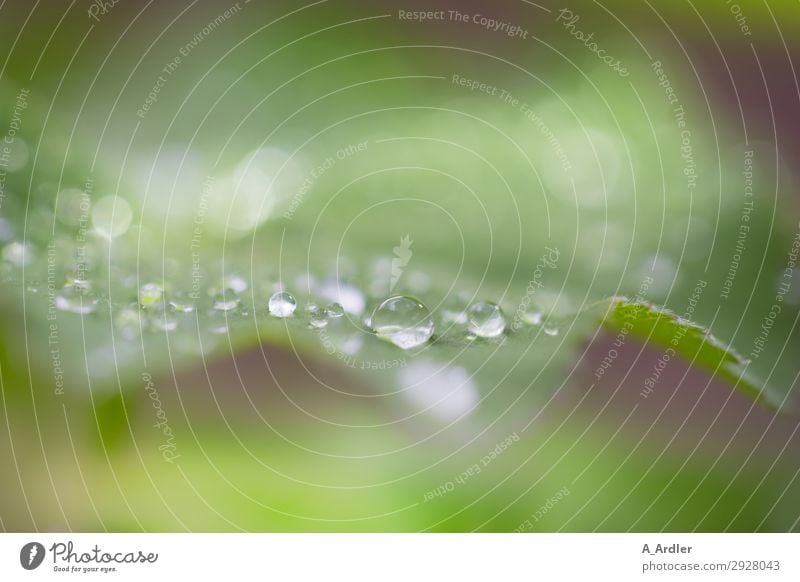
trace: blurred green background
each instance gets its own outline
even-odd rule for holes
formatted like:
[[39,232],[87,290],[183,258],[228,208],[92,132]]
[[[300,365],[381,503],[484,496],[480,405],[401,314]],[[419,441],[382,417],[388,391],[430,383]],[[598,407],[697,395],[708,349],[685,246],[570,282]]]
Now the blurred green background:
[[[0,10],[0,116],[5,133],[0,206],[0,242],[3,246],[0,342],[2,496],[0,522],[4,530],[81,531],[787,531],[800,529],[800,418],[791,403],[796,392],[800,272],[791,261],[800,229],[796,190],[799,16],[797,2],[742,3],[550,2],[328,2],[5,3]],[[659,368],[665,348],[629,339],[620,344],[585,310],[597,300],[621,294],[652,301],[701,323],[753,361],[750,370],[786,399],[780,414],[760,406],[719,380],[676,359]],[[408,352],[375,338],[365,322],[383,298],[398,292],[417,296],[434,314],[436,341]],[[469,339],[463,327],[463,310],[479,300],[501,305],[510,328],[520,305],[530,305],[524,324],[496,340]],[[288,320],[269,317],[266,299],[282,288],[297,297],[298,311]],[[309,326],[307,305],[341,302],[347,315],[320,328]],[[536,267],[554,248],[559,259],[551,266]],[[597,55],[625,64],[625,76]],[[426,22],[405,14],[434,10]]]

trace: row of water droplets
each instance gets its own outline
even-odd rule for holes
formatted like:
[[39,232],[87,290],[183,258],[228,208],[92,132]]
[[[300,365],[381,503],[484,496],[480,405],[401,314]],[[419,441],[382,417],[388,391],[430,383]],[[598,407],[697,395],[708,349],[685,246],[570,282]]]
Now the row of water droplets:
[[[266,294],[266,313],[277,319],[301,319],[312,329],[323,329],[330,323],[350,319],[360,329],[405,350],[419,347],[431,341],[437,332],[444,333],[449,330],[462,330],[461,337],[469,341],[478,339],[491,340],[508,334],[511,327],[503,310],[498,304],[487,301],[472,302],[458,301],[445,302],[435,317],[422,301],[411,295],[397,294],[378,299],[376,306],[365,315],[368,296],[375,298],[375,292],[366,293],[354,285],[332,279],[316,290],[317,298],[311,297],[298,314],[298,300],[281,285],[273,285],[273,290]],[[250,315],[243,298],[250,285],[242,276],[231,275],[223,278],[222,285],[208,292],[201,302],[196,294],[168,292],[163,285],[153,282],[146,283],[137,289],[137,300],[117,307],[114,311],[115,322],[128,336],[139,330],[147,328],[164,331],[177,329],[182,315],[193,313],[203,306],[212,317],[212,333],[230,332],[229,317]],[[38,292],[46,288],[52,299],[53,306],[60,311],[81,315],[90,315],[111,301],[99,296],[85,274],[75,271],[67,273],[64,284],[58,290],[45,286],[28,286],[29,291]],[[17,267],[29,265],[37,254],[29,243],[11,242],[3,248],[2,256],[5,262]],[[531,326],[541,326],[546,335],[558,335],[558,328],[547,324],[542,310],[531,309],[522,315],[521,321]],[[214,316],[225,315],[224,321]],[[306,286],[298,281],[298,287]]]
[[[429,342],[434,336],[437,326],[432,313],[419,299],[406,295],[393,295],[380,302],[374,310],[361,319],[363,329],[403,349],[417,348]],[[179,315],[193,313],[197,308],[196,303],[180,293],[167,299],[163,287],[155,283],[147,283],[140,288],[138,306],[134,304],[123,307],[117,314],[119,326],[138,323],[139,310],[151,313],[153,326],[161,331],[171,331],[177,328]],[[509,325],[502,309],[497,303],[481,301],[464,308],[446,308],[441,311],[438,324],[443,327],[453,327],[466,330],[465,337],[469,340],[498,338],[508,333]],[[55,306],[62,311],[83,315],[95,312],[100,304],[88,281],[72,279],[55,295]],[[210,297],[210,312],[218,314],[247,314],[243,309],[241,294],[248,287],[238,276],[227,279],[228,286]],[[302,310],[302,318],[311,329],[322,329],[332,322],[346,319],[346,310],[339,302],[333,301],[325,305],[310,300]],[[297,317],[298,302],[294,295],[286,291],[276,291],[270,295],[266,303],[266,312],[277,320]],[[543,312],[529,311],[523,320],[530,325],[542,325]],[[547,335],[557,335],[558,328],[544,325],[543,330]],[[228,331],[223,325],[216,332]],[[348,287],[349,292],[353,294],[354,288]]]

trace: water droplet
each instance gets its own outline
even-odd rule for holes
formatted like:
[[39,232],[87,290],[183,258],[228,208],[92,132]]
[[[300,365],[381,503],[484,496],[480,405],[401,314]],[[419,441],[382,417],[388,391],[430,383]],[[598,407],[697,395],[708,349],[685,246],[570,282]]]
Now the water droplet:
[[213,309],[220,311],[230,311],[235,309],[240,305],[240,300],[234,289],[228,288],[214,295],[212,302]]
[[98,299],[91,294],[88,289],[81,288],[72,284],[67,284],[57,293],[54,299],[55,307],[60,310],[82,315],[92,313],[97,310]]
[[324,328],[328,323],[326,310],[314,303],[309,303],[304,310],[308,317],[309,327],[319,329]]
[[156,283],[147,283],[141,287],[139,294],[139,304],[144,309],[155,309],[163,306],[164,289]]
[[553,337],[557,336],[559,334],[559,330],[557,327],[553,326],[546,326],[543,328],[543,332],[547,335]]
[[486,338],[493,338],[499,336],[504,332],[506,324],[505,318],[500,307],[497,304],[489,302],[480,302],[471,306],[468,311],[468,326],[469,332],[479,337]]
[[32,245],[28,242],[19,242],[15,241],[8,244],[3,248],[3,259],[12,264],[19,267],[30,264],[34,260],[35,252]]
[[92,222],[96,232],[102,237],[109,240],[120,236],[126,233],[131,225],[133,214],[130,205],[125,199],[115,196],[106,196],[97,201],[94,205],[91,212]]
[[333,302],[327,306],[326,311],[327,316],[332,319],[338,319],[344,316],[344,309],[339,303]]
[[284,318],[291,316],[295,312],[297,304],[295,298],[290,294],[286,292],[277,292],[271,296],[268,302],[268,311],[273,317]]
[[410,349],[421,345],[430,340],[434,331],[434,324],[429,311],[422,303],[415,299],[407,296],[395,296],[387,299],[377,307],[372,317],[372,327],[378,336],[391,342],[404,349]]

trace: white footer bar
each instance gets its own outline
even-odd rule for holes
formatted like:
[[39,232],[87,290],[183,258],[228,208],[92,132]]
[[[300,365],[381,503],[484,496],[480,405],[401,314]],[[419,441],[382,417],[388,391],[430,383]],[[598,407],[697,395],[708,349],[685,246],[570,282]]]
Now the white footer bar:
[[384,581],[437,580],[475,581],[500,580],[572,580],[587,579],[616,580],[800,580],[800,534],[80,534],[0,534],[0,580],[174,580],[176,576],[194,576],[206,580],[224,576],[228,580],[303,580]]

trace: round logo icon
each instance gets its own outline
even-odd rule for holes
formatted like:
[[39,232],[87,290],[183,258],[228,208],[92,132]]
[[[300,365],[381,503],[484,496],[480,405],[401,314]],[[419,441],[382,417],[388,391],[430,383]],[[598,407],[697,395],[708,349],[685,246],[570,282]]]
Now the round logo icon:
[[29,542],[23,546],[20,552],[20,562],[23,568],[27,570],[32,570],[41,565],[45,557],[45,549],[43,545],[37,542]]

